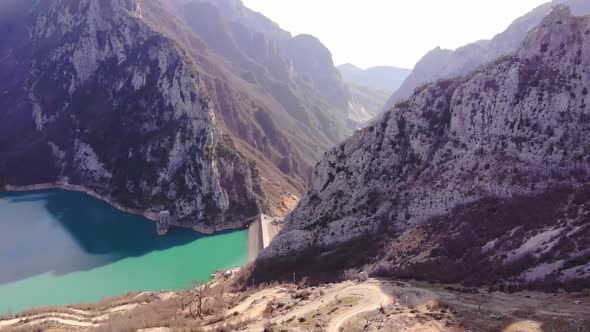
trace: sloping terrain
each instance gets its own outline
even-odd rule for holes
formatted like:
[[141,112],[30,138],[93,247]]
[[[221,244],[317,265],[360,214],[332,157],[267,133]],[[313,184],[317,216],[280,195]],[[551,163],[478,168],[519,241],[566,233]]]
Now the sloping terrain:
[[363,86],[391,93],[398,89],[411,72],[411,69],[383,66],[372,67],[364,70],[351,64],[344,64],[337,67],[346,83]]
[[178,1],[174,0],[104,1],[90,0],[78,3],[56,0],[45,2],[10,0],[1,5],[3,39],[0,43],[2,125],[0,173],[0,186],[57,183],[82,186],[118,206],[155,215],[161,210],[170,210],[176,223],[204,231],[240,227],[261,210],[274,214],[285,214],[285,202],[302,195],[314,164],[326,150],[346,137],[350,130],[348,120],[349,93],[333,65],[330,52],[316,39],[310,36],[291,38],[290,34],[260,14],[250,11],[239,1]]
[[590,17],[572,17],[567,7],[557,7],[528,37],[516,53],[481,68],[467,77],[444,81],[425,86],[379,121],[355,134],[352,138],[330,151],[314,170],[309,192],[299,205],[287,218],[287,225],[262,254],[253,276],[257,278],[282,278],[295,267],[308,270],[319,275],[371,263],[369,267],[376,273],[397,274],[418,265],[432,263],[437,269],[420,275],[430,279],[459,280],[471,271],[459,269],[484,268],[489,280],[510,280],[522,283],[547,277],[556,283],[578,280],[581,287],[589,282],[587,186],[590,182],[590,116],[588,107],[590,78]]
[[261,193],[255,168],[235,150],[233,140],[223,137],[202,77],[184,51],[143,22],[140,2],[119,0],[75,2],[55,0],[42,2],[30,1],[4,3],[6,21],[2,19],[4,29],[10,31],[11,38],[3,39],[0,48],[1,97],[0,185],[24,185],[55,182],[82,186],[97,193],[109,201],[135,210],[170,211],[176,223],[207,232],[242,226],[259,213]]
[[[317,136],[324,135],[331,144],[341,141],[346,133],[347,93],[333,65],[330,52],[316,39],[311,37],[305,45],[297,45],[299,40],[308,40],[302,36],[291,38],[289,33],[277,28],[275,34],[266,29],[262,32],[257,30],[258,26],[232,18],[233,6],[228,6],[229,0],[220,1],[188,1],[180,4],[175,11],[187,26],[209,46],[211,50],[228,63],[230,68],[240,79],[248,83],[250,89],[262,92],[279,103],[292,118],[315,130]],[[289,38],[272,39],[280,33],[288,34]],[[316,68],[306,68],[311,64],[317,64]],[[247,10],[240,2],[233,2],[240,5]],[[295,46],[296,51],[290,51]]]
[[590,3],[585,0],[554,0],[536,8],[515,21],[503,32],[497,35],[491,40],[482,40],[461,47],[454,51],[437,47],[424,56],[416,65],[409,76],[395,93],[389,99],[384,110],[390,110],[399,102],[411,96],[415,89],[429,82],[434,82],[440,79],[447,79],[467,74],[478,67],[499,57],[507,55],[515,51],[526,37],[528,32],[539,24],[543,18],[549,14],[554,6],[561,4],[569,5],[575,15],[585,15],[590,13]]
[[351,94],[351,98],[349,116],[349,121],[357,124],[357,128],[361,128],[365,124],[381,113],[383,106],[389,95],[387,92],[364,86],[349,84],[347,85]]
[[364,70],[351,64],[345,64],[337,67],[342,76],[343,81],[347,84],[351,97],[349,115],[349,120],[354,129],[360,128],[375,117],[382,113],[383,106],[387,101],[392,92],[396,91],[411,72],[409,69],[382,66],[369,68]]
[[276,213],[283,199],[293,194],[300,197],[304,192],[312,167],[326,150],[344,139],[353,127],[348,124],[349,94],[333,64],[330,52],[317,39],[310,36],[298,36],[294,38],[262,15],[249,10],[239,1],[205,1],[145,0],[142,5],[145,20],[151,24],[153,28],[174,39],[185,49],[204,75],[207,89],[213,100],[215,109],[228,133],[236,140],[238,150],[257,162],[262,175],[262,184],[272,208]]
[[[503,293],[488,289],[480,289],[427,284],[418,282],[398,282],[382,279],[370,279],[364,282],[352,281],[312,286],[286,284],[273,287],[252,288],[244,291],[224,291],[230,281],[214,282],[201,297],[197,288],[176,292],[130,294],[126,296],[105,300],[99,303],[65,307],[42,308],[19,314],[15,317],[0,317],[0,329],[15,332],[37,330],[66,331],[205,331],[369,331],[504,331],[508,332],[573,331],[584,331],[590,327],[590,321],[587,316],[589,294],[578,293],[564,294],[548,294],[536,292]],[[196,315],[202,297],[202,315]]]

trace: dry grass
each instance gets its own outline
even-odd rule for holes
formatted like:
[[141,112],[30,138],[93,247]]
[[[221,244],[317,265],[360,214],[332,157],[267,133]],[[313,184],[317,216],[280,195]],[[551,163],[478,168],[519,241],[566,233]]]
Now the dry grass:
[[175,298],[164,301],[159,301],[140,306],[124,313],[113,314],[106,323],[92,330],[98,332],[116,332],[120,331],[123,332],[127,331],[132,332],[140,329],[158,327],[181,328],[187,328],[191,329],[201,326],[202,320],[198,318],[193,318],[189,316],[181,311],[182,304],[180,298]]
[[[323,331],[329,321],[329,317],[338,311],[347,308],[355,306],[361,299],[357,297],[342,297],[344,298],[337,299],[321,307],[314,311],[307,313],[301,317],[292,317],[283,325],[297,330],[314,331]],[[275,330],[279,331],[281,329],[274,326]]]
[[124,295],[112,297],[103,300],[98,302],[92,303],[87,303],[77,304],[70,307],[81,310],[91,311],[95,311],[102,310],[106,308],[110,308],[135,303],[151,302],[159,298],[158,297],[157,293],[151,292],[144,292],[140,293],[136,292],[131,292]]
[[[212,287],[205,287],[198,285],[190,289],[176,293],[176,297],[162,301],[146,301],[145,304],[126,312],[112,315],[106,323],[93,330],[97,332],[134,331],[141,329],[159,327],[166,327],[174,330],[189,331],[199,331],[205,326],[223,322],[226,310],[234,306],[253,293],[259,290],[258,287],[253,287],[245,292],[240,293],[228,292],[227,290],[232,288],[229,282],[222,282]],[[220,326],[215,329],[218,331],[233,331],[237,328],[247,325],[249,321],[239,321],[234,323]],[[195,291],[202,288],[206,291],[202,294]],[[116,303],[125,303],[123,299]],[[199,303],[202,295],[202,304]],[[201,306],[201,310],[197,309]]]
[[[249,323],[245,321],[234,320],[231,324],[222,325],[227,309],[236,305],[247,297],[261,289],[261,286],[251,287],[244,292],[227,292],[232,289],[231,280],[218,281],[206,286],[196,284],[186,290],[176,292],[173,297],[165,297],[158,293],[151,292],[131,293],[106,299],[96,303],[89,303],[66,307],[59,307],[55,306],[39,308],[25,311],[16,316],[11,314],[3,315],[0,319],[24,318],[20,326],[13,327],[9,331],[44,331],[50,328],[60,328],[64,331],[76,330],[77,328],[50,322],[41,322],[43,318],[58,317],[62,314],[74,315],[66,318],[73,321],[93,322],[94,317],[108,314],[108,320],[100,322],[100,327],[88,329],[92,331],[134,331],[147,328],[166,327],[176,330],[187,331],[200,331],[204,326],[222,322],[216,330],[223,331],[232,331]],[[22,325],[28,322],[27,317],[40,316],[39,323],[32,327]],[[123,307],[130,304],[138,305],[131,309]],[[113,309],[120,307],[122,311],[110,313]],[[202,292],[196,291],[201,287],[205,290]]]
[[75,330],[71,330],[62,328],[57,328],[55,323],[47,322],[45,323],[39,324],[35,326],[26,326],[10,328],[11,327],[2,329],[3,332],[66,332],[73,331]]
[[88,315],[89,317],[93,316],[93,313],[99,313],[104,310],[125,305],[137,303],[149,303],[158,299],[157,294],[149,292],[144,293],[130,293],[105,299],[95,303],[86,303],[78,304],[66,307],[60,306],[48,306],[30,309],[21,312],[15,315],[9,314],[0,316],[0,320],[25,317],[37,315],[48,315],[56,313],[75,314],[79,315],[79,313],[72,310],[73,309],[77,310],[88,311]]

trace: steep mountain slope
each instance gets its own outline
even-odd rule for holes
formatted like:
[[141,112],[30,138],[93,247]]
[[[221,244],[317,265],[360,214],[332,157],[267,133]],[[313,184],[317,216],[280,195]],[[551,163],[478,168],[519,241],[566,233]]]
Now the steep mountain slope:
[[277,101],[293,117],[327,136],[332,145],[343,140],[345,136],[358,126],[358,112],[363,108],[373,110],[376,100],[367,100],[366,95],[361,98],[354,98],[352,89],[343,83],[339,72],[334,66],[331,53],[317,38],[307,35],[292,36],[260,14],[252,12],[239,1],[227,0],[214,1],[208,0],[176,0],[178,16],[221,57],[228,61],[236,74],[251,84],[253,88],[264,91]]
[[[215,109],[228,133],[236,140],[238,150],[255,161],[261,170],[262,184],[273,210],[277,213],[286,212],[284,202],[286,197],[301,196],[305,189],[312,167],[326,150],[344,139],[358,124],[349,122],[349,93],[333,66],[331,54],[317,39],[300,37],[291,38],[289,34],[261,15],[250,11],[240,1],[178,0],[144,0],[144,18],[155,29],[178,42],[205,75],[205,83],[215,105]],[[293,47],[301,38],[306,39],[303,51]],[[199,43],[206,45],[206,51],[200,48]]]
[[321,42],[318,38],[310,35],[298,35],[293,38],[282,43],[282,46],[292,61],[294,69],[302,76],[304,80],[310,84],[323,95],[331,106],[346,110],[347,102],[349,98],[341,77],[338,71],[334,66],[331,53]]
[[364,70],[351,64],[346,64],[338,66],[338,68],[344,81],[352,84],[369,87],[387,92],[392,93],[398,89],[411,72],[411,70],[409,69],[385,66],[372,67]]
[[2,4],[2,35],[11,36],[0,41],[0,110],[0,185],[24,185],[49,182],[61,182],[83,186],[124,207],[142,211],[170,210],[175,223],[206,232],[242,226],[259,213],[261,207],[258,196],[262,195],[256,169],[243,156],[236,152],[231,139],[223,136],[201,75],[183,50],[174,42],[153,30],[143,21],[140,2],[136,0],[78,1],[53,0],[49,1],[7,1]]
[[480,281],[510,280],[521,282],[542,282],[588,285],[590,281],[590,200],[590,95],[590,17],[572,17],[567,7],[559,6],[532,31],[515,54],[501,58],[466,77],[443,81],[425,86],[373,125],[358,132],[349,140],[330,151],[314,170],[309,192],[296,209],[287,217],[287,225],[262,254],[254,277],[282,276],[296,269],[328,274],[330,269],[367,266],[373,273],[414,276],[447,281],[465,280],[468,275]]
[[365,124],[381,113],[383,107],[390,94],[382,90],[375,89],[370,87],[357,85],[349,83],[347,85],[351,95],[349,118],[350,126],[356,126],[356,128],[360,128]]
[[[237,76],[249,83],[252,89],[262,91],[279,103],[292,118],[315,131],[320,135],[325,135],[330,146],[340,141],[347,135],[346,125],[347,109],[346,99],[349,99],[338,77],[334,75],[330,76],[329,71],[334,70],[331,55],[318,41],[307,45],[301,45],[295,61],[288,55],[290,47],[302,37],[275,40],[261,32],[256,31],[256,26],[250,27],[231,19],[233,11],[228,11],[228,0],[215,2],[201,1],[189,1],[179,6],[177,11],[188,27],[206,42],[215,53],[227,61]],[[304,66],[315,62],[319,65],[313,69],[313,75],[309,76],[309,69]],[[308,52],[310,58],[303,56],[304,52]],[[272,37],[278,33],[269,33]],[[303,81],[304,76],[308,81]]]
[[[253,11],[245,6],[241,0],[199,0],[197,1],[207,2],[215,5],[220,8],[222,13],[230,20],[247,27],[253,31],[259,33],[261,33],[273,40],[286,40],[292,37],[290,33],[280,28],[278,24],[272,21],[260,13]],[[175,0],[182,2],[189,3],[195,0]]]
[[364,70],[357,67],[351,64],[345,64],[337,67],[347,85],[351,95],[349,118],[353,126],[356,122],[356,127],[360,127],[382,112],[383,106],[386,102],[393,91],[396,91],[411,71],[407,69],[392,67],[374,67]]
[[583,0],[554,0],[537,8],[513,22],[504,32],[497,35],[491,40],[482,40],[462,47],[454,51],[438,48],[431,51],[418,62],[412,72],[397,91],[390,97],[384,109],[389,110],[394,107],[396,103],[410,97],[416,88],[425,83],[467,74],[481,65],[512,52],[516,50],[524,39],[529,31],[540,23],[543,18],[551,12],[553,5],[565,4],[569,6],[575,15],[584,15],[590,13],[590,2]]
[[317,158],[332,144],[323,132],[316,130],[294,118],[268,93],[257,88],[234,71],[230,64],[220,57],[196,34],[175,15],[176,7],[171,1],[163,0],[142,0],[142,19],[155,30],[166,36],[170,36],[186,53],[200,71],[208,93],[212,100],[214,110],[225,133],[233,139],[239,152],[256,163],[261,175],[262,185],[273,213],[282,213],[283,208],[274,209],[278,206],[282,206],[284,196],[299,195],[304,191],[306,181]]

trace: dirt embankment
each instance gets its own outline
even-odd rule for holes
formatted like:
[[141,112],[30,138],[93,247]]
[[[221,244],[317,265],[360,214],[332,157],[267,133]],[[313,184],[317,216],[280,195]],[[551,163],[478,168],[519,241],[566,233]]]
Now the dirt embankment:
[[[176,324],[183,323],[177,328],[207,331],[235,330],[248,331],[327,331],[331,332],[350,331],[503,331],[507,332],[574,331],[590,331],[590,293],[557,293],[521,292],[511,294],[451,285],[436,285],[417,282],[405,282],[371,279],[365,282],[351,281],[307,287],[288,284],[235,293],[224,291],[232,280],[213,281],[203,302],[207,305],[214,303],[215,310],[199,318],[194,315],[197,301],[184,302],[200,294],[195,290],[181,293],[145,293],[115,301],[108,301],[97,309],[93,306],[72,308],[54,308],[0,321],[0,329],[15,329],[21,331],[46,326],[68,330],[105,330],[123,328],[134,330],[146,328],[164,328],[170,325],[158,325],[165,321]],[[147,323],[142,317],[160,317]]]

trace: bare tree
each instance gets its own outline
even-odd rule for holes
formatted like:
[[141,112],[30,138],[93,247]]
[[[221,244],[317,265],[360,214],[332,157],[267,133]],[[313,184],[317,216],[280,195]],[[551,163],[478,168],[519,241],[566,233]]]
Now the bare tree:
[[196,318],[198,317],[203,318],[203,306],[204,300],[208,295],[210,288],[209,284],[204,283],[196,281],[193,282],[188,290],[186,297],[180,299],[181,310],[184,311],[188,309],[190,317]]
[[481,310],[481,308],[486,301],[486,299],[484,295],[483,294],[479,296],[476,301],[478,306],[478,312],[482,311]]
[[193,284],[195,286],[190,292],[191,294],[194,298],[196,302],[197,310],[196,315],[199,317],[203,317],[203,302],[205,298],[206,298],[210,288],[209,284],[205,284],[198,282],[197,282]]

